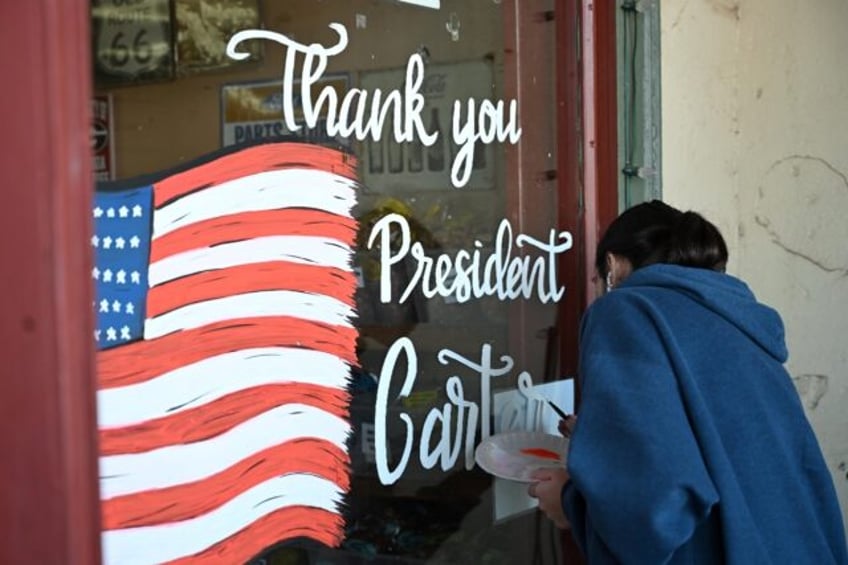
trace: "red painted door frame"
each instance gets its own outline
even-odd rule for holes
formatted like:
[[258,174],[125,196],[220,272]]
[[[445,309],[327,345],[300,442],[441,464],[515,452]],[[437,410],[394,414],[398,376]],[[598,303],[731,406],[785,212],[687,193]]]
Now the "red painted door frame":
[[[594,253],[600,235],[618,213],[616,51],[615,3],[610,1],[578,0],[556,0],[557,28],[557,127],[558,137],[557,164],[559,223],[560,229],[571,229],[574,240],[573,252],[562,255],[558,267],[568,290],[558,312],[560,375],[576,377],[578,369],[579,324],[583,313],[594,298]],[[569,532],[562,532],[563,565],[578,565],[586,562]],[[575,405],[579,407],[580,389],[575,385]]]
[[[100,562],[95,379],[91,340],[92,316],[91,254],[84,242],[90,233],[91,177],[88,138],[91,89],[90,70],[89,3],[85,0],[33,0],[0,4],[0,66],[7,78],[0,118],[8,135],[0,142],[0,177],[6,200],[0,210],[0,249],[4,269],[0,337],[5,357],[0,375],[0,529],[5,543],[0,544],[0,563],[50,563],[87,564]],[[563,255],[562,272],[574,300],[563,300],[560,314],[562,374],[576,374],[577,326],[581,313],[591,300],[593,252],[599,233],[617,214],[615,42],[615,3],[586,0],[556,0],[557,44],[557,89],[559,224],[575,234],[575,252]]]
[[594,298],[594,254],[600,235],[618,213],[616,44],[616,3],[607,1],[581,0],[556,0],[557,18],[557,100],[559,224],[562,229],[571,229],[574,237],[573,253],[564,253],[559,266],[566,288],[572,290],[561,303],[559,316],[561,375],[577,375],[579,321],[582,314]]
[[83,243],[88,240],[91,193],[89,133],[90,83],[89,6],[87,0],[31,0],[0,3],[0,68],[5,76],[0,114],[4,135],[0,144],[0,183],[4,199],[0,211],[0,256],[2,260],[2,292],[0,296],[0,341],[3,353],[0,386],[0,563],[54,563],[88,565],[100,562],[97,450],[91,304],[90,249]]
[[[615,2],[588,0],[554,0],[552,14],[540,10],[546,2],[504,1],[506,64],[505,73],[506,95],[519,100],[523,132],[522,145],[506,154],[508,176],[513,184],[509,193],[507,208],[513,225],[522,233],[531,229],[532,210],[548,205],[546,189],[549,183],[556,182],[559,229],[570,231],[573,237],[573,250],[559,256],[559,278],[567,289],[565,298],[560,302],[556,330],[560,350],[555,378],[577,375],[579,321],[594,297],[594,254],[600,234],[618,213],[616,52]],[[554,170],[544,156],[544,134],[551,118],[547,107],[540,103],[548,86],[543,66],[549,46],[538,27],[552,16],[556,31],[555,75],[557,151]],[[537,354],[531,349],[532,307],[523,304],[510,310],[512,318],[511,351],[520,353],[524,358]]]
[[585,300],[587,305],[594,299],[594,285],[590,283],[594,273],[595,250],[601,234],[618,213],[617,110],[616,61],[616,3],[608,1],[583,0],[581,17],[583,68],[582,80],[583,102],[583,152],[585,227],[585,241],[582,249],[585,254],[586,274]]

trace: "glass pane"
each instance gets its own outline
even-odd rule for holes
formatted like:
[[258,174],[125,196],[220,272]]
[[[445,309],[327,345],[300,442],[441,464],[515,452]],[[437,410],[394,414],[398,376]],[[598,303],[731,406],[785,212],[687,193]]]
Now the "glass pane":
[[[557,375],[556,308],[564,293],[555,268],[571,239],[556,229],[555,56],[553,1],[457,0],[453,1],[295,0],[261,3],[176,0],[170,7],[172,71],[167,80],[138,73],[100,81],[93,132],[100,183],[95,204],[98,368],[106,557],[114,563],[127,555],[160,562],[198,554],[231,563],[561,563],[560,533],[534,509],[524,482],[493,477],[475,461],[475,450],[489,436],[505,432],[556,432],[557,416],[538,399],[541,395],[572,411],[572,386]],[[160,1],[111,1],[94,39],[109,48],[117,35],[136,37],[146,22],[120,13],[155,13],[161,27]]]

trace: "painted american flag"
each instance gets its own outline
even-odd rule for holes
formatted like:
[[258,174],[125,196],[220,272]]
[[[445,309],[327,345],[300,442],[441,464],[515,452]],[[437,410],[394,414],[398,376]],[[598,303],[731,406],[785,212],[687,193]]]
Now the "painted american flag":
[[357,334],[353,326],[356,279],[351,267],[356,226],[351,214],[357,195],[356,164],[351,156],[326,148],[294,143],[275,143],[239,150],[168,177],[149,186],[97,192],[93,209],[97,327],[98,412],[104,559],[105,563],[244,562],[278,541],[304,536],[335,547],[343,538],[342,504],[349,487],[350,466],[346,443],[350,432],[348,383]]

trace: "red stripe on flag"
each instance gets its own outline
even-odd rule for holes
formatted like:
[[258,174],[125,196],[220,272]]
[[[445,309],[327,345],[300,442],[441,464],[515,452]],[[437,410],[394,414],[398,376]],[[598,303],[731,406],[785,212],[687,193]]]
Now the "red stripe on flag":
[[[338,485],[342,491],[347,492],[350,484],[349,471],[350,458],[346,453],[328,441],[305,437],[277,445],[256,453],[221,472],[195,482],[120,496],[103,501],[102,514],[103,529],[108,530],[165,524],[195,518],[218,508],[238,495],[272,478],[288,474],[309,474],[322,477]],[[283,539],[282,534],[273,541]]]
[[171,255],[194,249],[208,247],[234,241],[239,241],[261,237],[287,235],[315,236],[334,239],[351,246],[356,236],[356,224],[355,220],[320,210],[304,209],[279,209],[273,210],[246,212],[200,221],[175,230],[153,240],[151,247],[151,264]]
[[353,328],[332,325],[286,316],[237,319],[207,325],[202,327],[178,332],[156,339],[136,342],[98,352],[97,361],[97,372],[100,390],[140,383],[181,367],[218,355],[245,349],[271,347],[298,347],[329,353],[351,364],[356,364],[355,346],[358,332]]
[[344,533],[344,519],[340,515],[320,509],[308,507],[293,507],[279,510],[264,517],[227,539],[196,555],[169,562],[169,565],[240,563],[246,562],[267,548],[283,540],[304,537],[312,539],[331,547],[337,547],[341,543]]
[[350,397],[346,391],[317,385],[299,383],[260,386],[227,395],[205,405],[134,425],[100,430],[100,453],[105,456],[128,453],[139,453],[174,444],[186,444],[205,440],[218,435],[256,416],[279,406],[292,403],[310,405],[347,420]]
[[209,300],[256,292],[286,290],[329,296],[353,307],[356,278],[353,273],[327,267],[279,261],[234,266],[200,273],[173,280],[150,289],[148,294],[147,317],[153,318],[183,306]]
[[292,143],[257,146],[227,155],[179,174],[170,177],[156,184],[154,195],[154,206],[159,208],[172,200],[204,188],[258,173],[290,168],[311,169],[333,173],[352,180],[357,180],[356,159],[351,155],[327,148],[313,145]]

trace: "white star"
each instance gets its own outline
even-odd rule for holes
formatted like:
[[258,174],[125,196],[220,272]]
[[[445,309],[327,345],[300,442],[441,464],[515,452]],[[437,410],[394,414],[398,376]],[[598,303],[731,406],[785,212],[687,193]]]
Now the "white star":
[[140,244],[140,240],[137,236],[133,236],[130,240],[130,244],[131,248],[138,248]]
[[97,235],[93,235],[91,239],[91,243],[93,247],[97,248],[99,244],[99,238]]
[[101,330],[97,329],[95,330],[94,331],[94,335],[95,341],[99,342],[100,340],[100,338]]
[[116,283],[119,284],[126,284],[126,273],[127,272],[122,269],[116,273]]
[[113,241],[111,237],[110,236],[106,236],[102,241],[104,250],[105,249],[110,249]]
[[134,314],[134,306],[131,302],[127,302],[125,306],[125,313],[130,315]]
[[111,327],[110,326],[107,330],[107,341],[115,341],[117,338],[117,334],[115,328]]
[[122,237],[117,237],[115,241],[115,245],[117,249],[124,249],[125,245],[125,239]]
[[140,284],[140,273],[137,271],[133,271],[131,274],[131,282],[135,284]]
[[100,274],[100,270],[95,266],[92,270],[92,278],[96,280],[99,280]]
[[134,207],[133,205],[132,213],[133,217],[142,217],[142,207],[139,205],[135,205]]
[[110,207],[109,209],[108,207],[106,214],[108,218],[114,218],[115,216],[115,212],[114,208]]
[[112,308],[113,312],[118,313],[121,311],[121,305],[120,301],[116,300],[112,303]]
[[128,340],[131,338],[130,332],[130,328],[127,326],[123,326],[121,329],[121,339]]
[[118,211],[120,218],[127,218],[129,213],[129,209],[125,206],[121,206]]
[[108,313],[109,309],[109,305],[108,300],[104,299],[100,301],[100,307],[99,311],[103,313]]
[[111,282],[113,273],[110,269],[107,269],[107,270],[103,272],[103,276],[102,278],[103,282],[107,282],[105,283]]
[[96,218],[100,218],[103,214],[103,209],[98,206],[94,208],[93,213],[93,217]]

